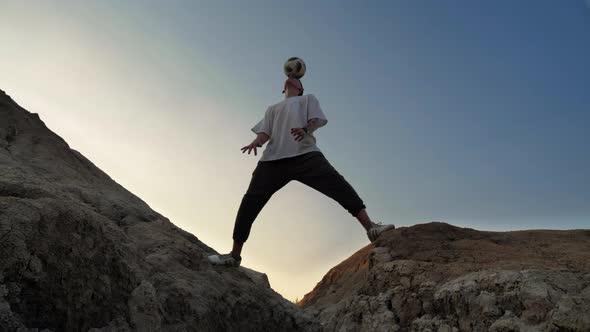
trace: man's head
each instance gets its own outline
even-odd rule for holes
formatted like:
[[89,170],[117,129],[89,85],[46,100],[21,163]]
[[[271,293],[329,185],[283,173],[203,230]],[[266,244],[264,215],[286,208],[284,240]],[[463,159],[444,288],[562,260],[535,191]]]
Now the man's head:
[[302,84],[300,80],[293,77],[290,77],[285,80],[283,93],[284,93],[286,97],[297,96],[302,96],[304,90]]

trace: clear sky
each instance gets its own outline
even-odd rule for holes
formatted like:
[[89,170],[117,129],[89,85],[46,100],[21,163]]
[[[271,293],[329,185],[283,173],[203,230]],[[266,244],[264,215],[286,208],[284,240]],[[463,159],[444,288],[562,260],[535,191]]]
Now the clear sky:
[[[282,100],[282,63],[295,55],[306,60],[305,92],[316,94],[330,123],[316,131],[317,144],[334,167],[351,183],[364,201],[372,220],[404,226],[436,220],[483,230],[590,228],[590,0],[486,1],[120,1],[0,1],[0,6],[0,87],[26,109],[38,113],[48,126],[117,181],[172,221],[221,253],[229,252],[236,213],[259,157],[239,151],[256,137],[250,130],[262,117],[267,106]],[[243,265],[267,273],[273,288],[290,300],[304,296],[331,267],[369,243],[363,228],[340,204],[295,180],[274,195],[261,212],[243,249]]]

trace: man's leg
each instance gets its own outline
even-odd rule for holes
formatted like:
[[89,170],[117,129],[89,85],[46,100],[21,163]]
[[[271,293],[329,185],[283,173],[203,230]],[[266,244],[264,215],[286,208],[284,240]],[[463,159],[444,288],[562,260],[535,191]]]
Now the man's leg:
[[243,245],[244,242],[240,242],[236,240],[234,240],[233,243],[233,245],[231,253],[234,258],[239,259],[241,258],[241,253]]
[[352,186],[346,180],[328,161],[323,154],[315,154],[312,158],[308,158],[294,169],[293,179],[311,187],[315,189],[338,202],[342,206],[353,216],[360,222],[363,227],[367,230],[371,227],[371,221],[366,211],[366,207],[362,200]]
[[357,219],[362,225],[365,229],[367,231],[371,228],[372,224],[372,222],[368,215],[366,211],[366,209],[362,209],[358,214],[356,217]]
[[233,238],[234,242],[231,254],[235,257],[240,257],[243,244],[248,239],[252,225],[261,210],[273,194],[284,186],[290,181],[281,167],[275,163],[269,162],[259,162],[253,173],[249,186],[241,202],[236,218],[233,233]]

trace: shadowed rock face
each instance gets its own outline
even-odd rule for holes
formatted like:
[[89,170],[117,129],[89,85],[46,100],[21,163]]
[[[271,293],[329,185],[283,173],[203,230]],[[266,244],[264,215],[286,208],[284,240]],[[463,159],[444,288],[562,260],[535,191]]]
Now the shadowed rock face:
[[0,89],[0,331],[14,331],[38,328],[59,331],[315,331],[320,327],[307,317],[301,310],[272,290],[265,275],[242,267],[238,269],[211,267],[204,256],[217,253],[194,236],[180,229],[117,183],[45,126],[37,114],[25,111]]
[[387,231],[374,244],[361,249],[351,257],[329,271],[313,290],[302,299],[299,305],[320,320],[328,331],[590,331],[590,230],[573,230],[569,231],[539,230],[504,232],[485,232],[434,222]]

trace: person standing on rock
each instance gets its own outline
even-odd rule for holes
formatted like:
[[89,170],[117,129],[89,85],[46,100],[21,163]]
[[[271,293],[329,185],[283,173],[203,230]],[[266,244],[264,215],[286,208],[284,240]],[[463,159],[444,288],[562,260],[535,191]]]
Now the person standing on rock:
[[304,90],[300,80],[289,76],[284,83],[285,100],[268,107],[263,118],[251,130],[258,135],[250,144],[241,148],[242,153],[254,151],[256,157],[258,148],[268,141],[269,142],[253,173],[249,186],[242,200],[235,222],[233,233],[233,250],[227,254],[208,256],[208,260],[215,265],[240,266],[242,246],[248,238],[253,222],[272,195],[292,180],[298,181],[315,189],[336,201],[361,223],[372,243],[383,231],[396,228],[392,225],[372,222],[366,211],[366,206],[353,188],[337,170],[330,164],[316,144],[316,139],[313,135],[314,131],[327,124],[328,120],[320,107],[318,99],[312,94],[303,95]]

